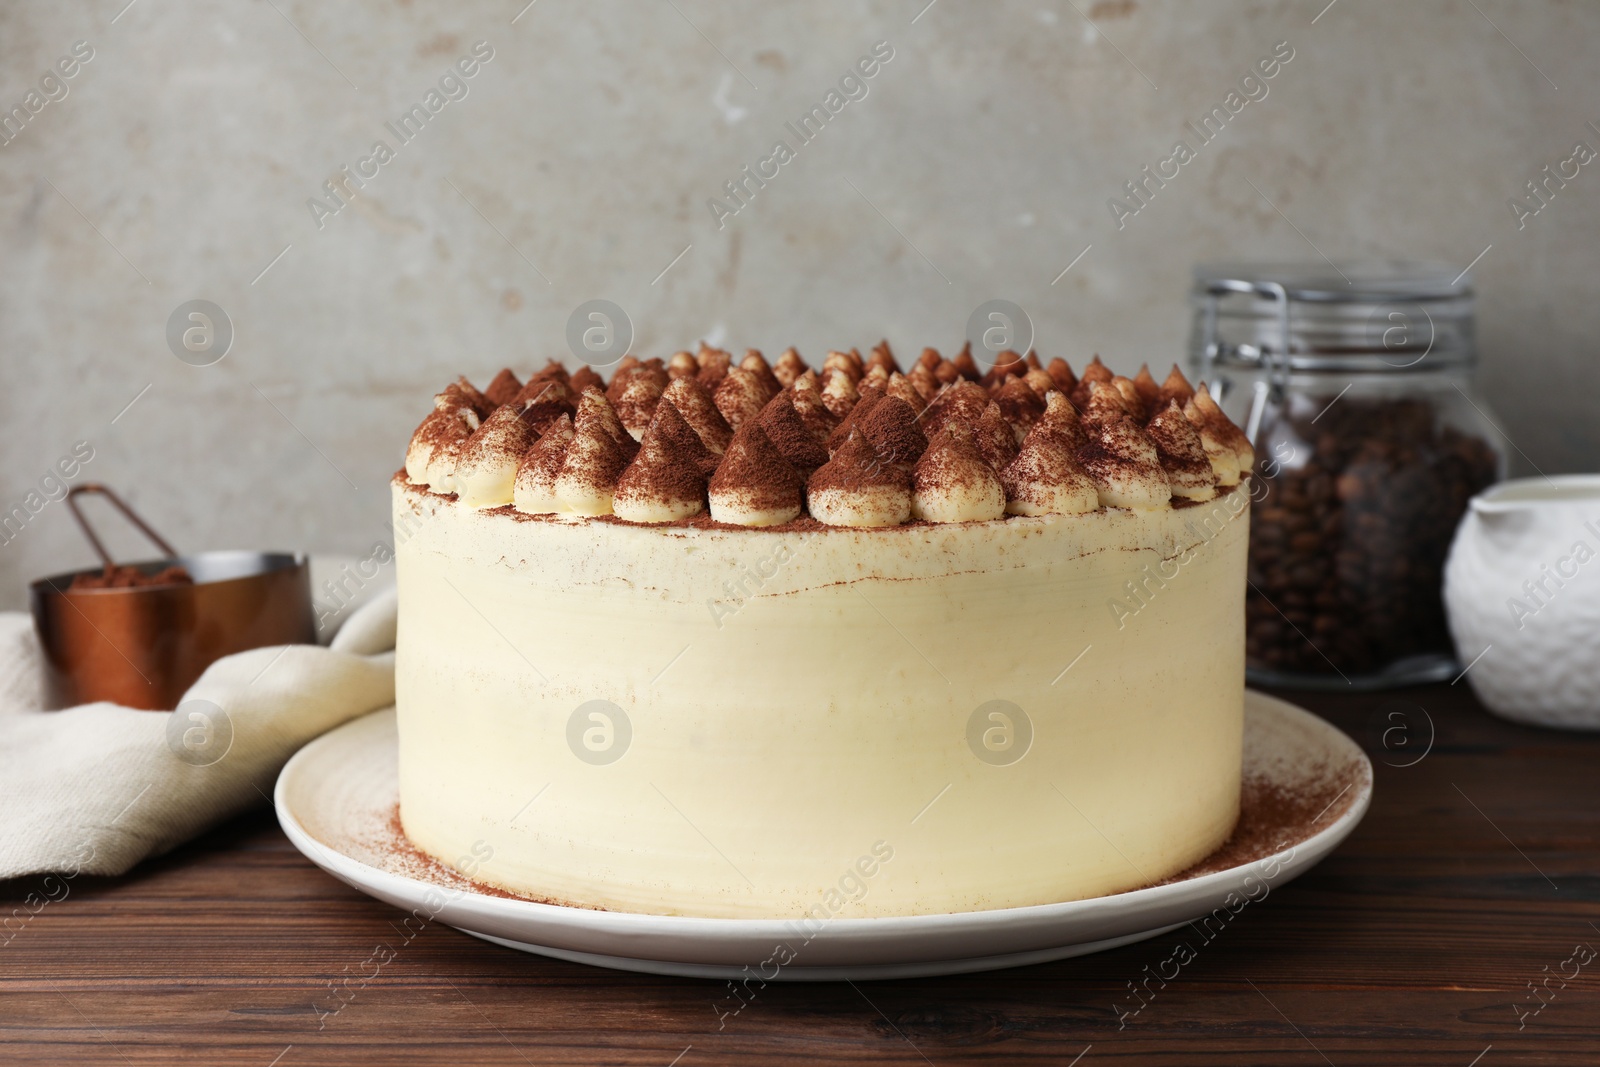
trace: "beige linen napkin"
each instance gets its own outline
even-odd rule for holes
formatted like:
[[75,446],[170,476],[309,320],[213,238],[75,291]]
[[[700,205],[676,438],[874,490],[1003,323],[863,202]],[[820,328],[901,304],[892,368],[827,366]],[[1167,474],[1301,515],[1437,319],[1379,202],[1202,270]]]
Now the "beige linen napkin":
[[40,708],[39,650],[29,614],[0,612],[0,879],[41,872],[119,875],[144,858],[167,851],[213,825],[269,798],[279,769],[300,746],[336,725],[394,702],[395,593],[391,586],[351,614],[326,647],[307,645],[257,649],[220,659],[191,687],[177,712],[150,712],[102,702],[49,712]]

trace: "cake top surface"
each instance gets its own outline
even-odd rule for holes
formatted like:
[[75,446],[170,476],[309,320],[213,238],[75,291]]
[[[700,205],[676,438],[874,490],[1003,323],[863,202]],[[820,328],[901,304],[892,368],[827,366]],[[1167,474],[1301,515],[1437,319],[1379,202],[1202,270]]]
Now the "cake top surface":
[[1133,379],[1115,374],[1095,356],[1079,375],[1063,360],[1006,352],[984,372],[965,347],[952,359],[928,347],[906,368],[883,341],[864,358],[857,349],[830,352],[814,369],[791,348],[773,362],[752,348],[741,357],[705,344],[667,359],[624,357],[607,380],[587,365],[573,372],[553,360],[524,382],[508,367],[480,391],[463,377],[443,388],[409,442],[404,470],[408,482],[471,507],[652,525],[707,525],[768,528],[883,527],[999,520],[1011,515],[1079,514],[1111,508],[1162,509],[1212,499],[1250,473],[1254,455],[1247,437],[1223,412],[1204,384],[1193,386],[1175,366],[1161,383],[1144,366]]

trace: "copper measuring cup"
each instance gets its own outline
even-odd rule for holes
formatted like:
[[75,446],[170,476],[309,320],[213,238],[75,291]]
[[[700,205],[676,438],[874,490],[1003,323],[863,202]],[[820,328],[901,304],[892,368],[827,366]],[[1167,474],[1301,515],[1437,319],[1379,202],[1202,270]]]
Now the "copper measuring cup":
[[194,583],[107,588],[71,589],[75,577],[100,574],[99,568],[48,576],[30,584],[30,604],[41,648],[48,707],[63,707],[102,700],[142,709],[171,710],[206,667],[223,656],[258,647],[316,641],[309,564],[304,554],[217,551],[181,556],[107,487],[87,482],[69,490],[67,504],[96,553],[108,568],[116,565],[80,511],[76,498],[85,492],[104,496],[163,553],[163,558],[128,565],[149,576],[176,564],[187,570]]

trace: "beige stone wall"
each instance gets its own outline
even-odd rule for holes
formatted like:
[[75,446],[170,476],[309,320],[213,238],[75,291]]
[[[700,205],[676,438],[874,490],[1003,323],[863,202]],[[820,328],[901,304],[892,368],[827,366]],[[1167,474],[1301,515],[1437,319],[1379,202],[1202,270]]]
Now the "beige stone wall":
[[[565,320],[580,301],[606,297],[629,311],[639,352],[662,354],[700,338],[810,354],[886,336],[903,349],[958,344],[971,309],[996,296],[1031,312],[1041,352],[1080,362],[1095,350],[1122,369],[1180,359],[1189,326],[1185,295],[1192,261],[1223,256],[1297,258],[1409,255],[1478,266],[1483,385],[1527,460],[1550,472],[1599,466],[1596,268],[1600,250],[1600,166],[1587,166],[1520,230],[1506,200],[1600,124],[1600,5],[1497,0],[1388,3],[1348,0],[1287,3],[937,0],[741,4],[725,0],[545,0],[459,3],[198,2],[18,3],[0,7],[0,106],[27,108],[28,94],[80,40],[94,51],[0,150],[1,505],[17,504],[79,440],[94,450],[79,474],[123,488],[180,547],[261,546],[359,551],[386,532],[386,481],[432,392],[459,370],[481,379],[506,362],[523,370],[565,350]],[[1105,204],[1282,40],[1294,59],[1121,230]],[[19,605],[25,578],[88,562],[63,506],[50,503],[0,549],[0,604]],[[202,369],[174,358],[165,333],[173,309],[197,297],[223,307],[236,333],[226,359]],[[786,131],[881,40],[894,52],[811,144]],[[763,190],[720,227],[705,203],[782,138],[798,148]],[[408,144],[385,129],[482,42],[493,51]],[[339,212],[315,219],[306,202],[383,139],[395,154]]]

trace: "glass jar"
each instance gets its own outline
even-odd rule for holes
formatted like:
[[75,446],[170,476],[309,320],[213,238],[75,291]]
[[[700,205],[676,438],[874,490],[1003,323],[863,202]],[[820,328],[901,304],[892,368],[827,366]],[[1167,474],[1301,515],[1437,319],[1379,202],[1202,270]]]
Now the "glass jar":
[[1473,292],[1450,268],[1409,263],[1286,265],[1214,263],[1196,267],[1191,363],[1232,419],[1245,429],[1256,447],[1247,602],[1247,673],[1253,684],[1372,688],[1452,678],[1457,672],[1441,599],[1441,574],[1454,530],[1471,497],[1506,473],[1506,441],[1469,382],[1475,359]]

